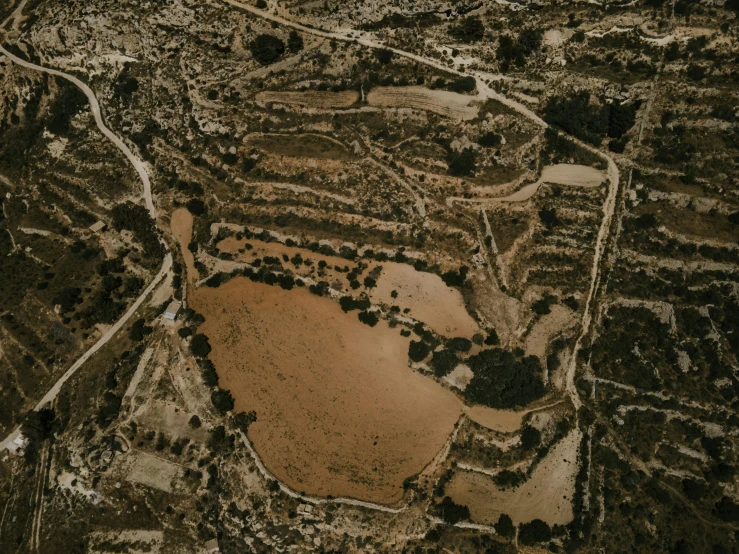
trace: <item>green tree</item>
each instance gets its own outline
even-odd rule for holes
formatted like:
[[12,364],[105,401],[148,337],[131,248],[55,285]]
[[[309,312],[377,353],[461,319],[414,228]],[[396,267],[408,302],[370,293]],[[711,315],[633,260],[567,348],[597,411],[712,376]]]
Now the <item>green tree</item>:
[[457,25],[450,28],[449,33],[450,35],[461,42],[467,43],[476,42],[480,40],[484,37],[485,27],[481,20],[478,16],[467,16]]
[[269,65],[278,60],[285,50],[285,45],[282,40],[275,36],[267,34],[259,34],[250,45],[250,49],[257,62],[264,66]]
[[287,46],[289,51],[295,53],[303,49],[304,45],[303,39],[299,33],[295,30],[291,30],[289,36]]
[[409,346],[409,352],[408,354],[410,359],[415,362],[420,362],[428,356],[430,349],[428,345],[422,341],[417,341],[411,340]]
[[514,526],[511,518],[506,514],[500,514],[498,521],[494,526],[496,533],[502,537],[513,537],[515,534],[515,526]]
[[532,426],[528,425],[522,431],[520,440],[521,442],[521,447],[525,450],[529,450],[536,447],[540,445],[541,439],[541,434],[539,430]]
[[552,533],[548,524],[539,519],[535,519],[530,522],[522,524],[519,527],[518,541],[525,546],[530,546],[551,540]]
[[223,415],[234,409],[234,400],[230,392],[230,391],[219,388],[216,388],[211,395],[211,400],[213,405],[218,412]]
[[452,150],[449,151],[447,155],[448,173],[454,176],[469,176],[473,175],[476,167],[477,154],[470,148],[465,148],[459,152]]
[[452,525],[462,521],[470,519],[470,512],[467,506],[456,504],[449,496],[445,496],[438,506],[442,519]]
[[191,351],[195,356],[200,357],[205,357],[209,354],[211,350],[211,346],[209,344],[207,336],[201,333],[198,333],[192,336],[190,347]]
[[247,433],[249,426],[253,423],[257,421],[257,416],[256,411],[252,410],[247,413],[245,412],[240,412],[233,416],[232,421],[233,425],[242,431],[242,432]]

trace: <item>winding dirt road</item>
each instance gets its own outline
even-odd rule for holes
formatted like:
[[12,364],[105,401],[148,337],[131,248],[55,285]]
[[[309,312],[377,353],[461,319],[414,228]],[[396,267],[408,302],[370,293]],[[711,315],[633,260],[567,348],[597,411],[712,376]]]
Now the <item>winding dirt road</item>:
[[[0,44],[0,52],[13,62],[25,68],[61,77],[75,84],[88,98],[93,115],[98,128],[126,157],[140,176],[143,186],[143,194],[149,214],[155,222],[157,213],[152,198],[150,180],[144,163],[136,157],[123,141],[106,126],[103,120],[99,103],[91,89],[77,78],[57,70],[46,68],[26,61],[12,54]],[[37,411],[56,398],[62,387],[70,377],[117,333],[136,312],[146,298],[163,279],[172,266],[172,257],[166,245],[167,250],[161,269],[141,294],[120,319],[64,373],[33,409]],[[17,428],[0,442],[0,453],[16,438],[20,435],[21,429]]]

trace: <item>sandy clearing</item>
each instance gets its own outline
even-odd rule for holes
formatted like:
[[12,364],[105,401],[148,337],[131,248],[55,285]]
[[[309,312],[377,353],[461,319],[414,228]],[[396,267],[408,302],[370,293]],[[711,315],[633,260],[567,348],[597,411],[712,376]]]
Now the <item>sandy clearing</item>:
[[474,522],[494,524],[502,513],[509,515],[515,525],[538,518],[551,525],[558,524],[563,525],[569,523],[573,517],[571,501],[575,491],[574,486],[577,469],[577,454],[581,437],[580,429],[574,429],[557,444],[533,471],[530,479],[516,489],[500,490],[491,478],[483,474],[458,470],[446,488],[446,492],[455,502],[469,506]]
[[[416,271],[412,266],[391,262],[382,262],[383,270],[370,296],[371,300],[376,303],[380,302],[390,305],[397,305],[402,308],[410,308],[410,316],[426,324],[439,334],[449,337],[462,336],[470,338],[479,330],[478,325],[466,310],[463,297],[458,290],[448,287],[438,275],[426,272]],[[392,290],[397,291],[397,298],[392,298]]]
[[503,197],[483,197],[468,199],[456,197],[451,197],[447,199],[448,206],[455,202],[473,203],[498,202],[522,202],[530,199],[544,183],[583,187],[588,188],[596,187],[602,184],[606,178],[603,172],[591,167],[577,164],[557,164],[543,168],[541,176],[537,182],[528,184],[511,194]]
[[524,411],[498,410],[479,405],[465,407],[464,412],[470,420],[478,424],[491,430],[503,433],[511,433],[520,429],[523,418],[528,412]]
[[419,86],[409,86],[405,87],[375,87],[367,94],[367,102],[372,106],[387,108],[408,108],[433,112],[443,116],[458,120],[470,120],[477,116],[478,107],[468,105],[476,98],[444,90],[432,90]]
[[543,359],[545,354],[547,345],[551,337],[557,333],[566,330],[577,321],[575,314],[569,309],[561,305],[553,305],[549,314],[544,315],[534,324],[533,328],[526,338],[525,347],[526,355],[533,355]]
[[170,226],[174,237],[181,246],[181,250],[186,266],[188,281],[197,280],[199,277],[197,269],[195,267],[193,253],[187,248],[192,236],[193,216],[186,208],[179,208],[172,213]]
[[443,378],[444,381],[457,388],[464,391],[474,375],[471,369],[465,364],[458,364],[453,371]]
[[461,413],[461,400],[407,366],[408,340],[382,322],[373,328],[364,325],[352,314],[344,314],[334,301],[312,295],[303,289],[288,291],[236,277],[217,289],[202,288],[191,294],[191,304],[207,319],[199,330],[207,335],[213,348],[210,356],[218,370],[221,386],[230,390],[236,401],[236,411],[256,410],[259,420],[249,428],[249,437],[268,469],[294,489],[321,496],[345,496],[383,503],[395,503],[403,497],[402,480],[420,471],[440,451]]
[[167,492],[171,492],[172,488],[171,484],[179,469],[177,465],[149,454],[142,452],[137,452],[133,468],[126,478],[129,481],[141,484]]
[[603,172],[589,166],[574,164],[555,164],[557,165],[547,166],[543,168],[540,181],[548,183],[585,187],[594,187],[598,186],[604,182],[605,176]]
[[294,91],[265,91],[256,94],[256,100],[260,102],[270,102],[301,106],[320,109],[339,108],[349,107],[357,102],[359,98],[359,93],[355,91],[332,92],[328,91],[306,91],[302,92]]

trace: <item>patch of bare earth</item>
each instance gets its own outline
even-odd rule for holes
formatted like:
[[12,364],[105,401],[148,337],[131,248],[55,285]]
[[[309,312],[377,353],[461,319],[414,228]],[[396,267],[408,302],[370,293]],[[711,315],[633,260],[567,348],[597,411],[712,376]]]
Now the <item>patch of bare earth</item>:
[[281,480],[297,490],[321,496],[348,496],[376,502],[393,503],[403,498],[402,480],[420,471],[443,446],[461,412],[461,403],[454,395],[407,367],[408,340],[382,322],[372,329],[360,322],[354,314],[344,314],[336,303],[301,290],[288,291],[237,277],[217,289],[200,288],[191,295],[192,305],[206,320],[199,330],[208,336],[213,349],[210,356],[218,370],[221,385],[233,393],[237,411],[255,409],[259,420],[249,428],[249,437],[268,468]]
[[553,305],[551,309],[550,313],[543,316],[535,323],[525,342],[525,350],[527,355],[533,355],[543,359],[548,344],[550,340],[555,334],[568,328],[577,322],[574,312],[562,305]]
[[577,454],[582,432],[575,429],[557,444],[533,471],[531,477],[522,485],[514,489],[500,489],[489,475],[468,471],[457,471],[446,488],[446,492],[455,502],[469,506],[473,521],[478,523],[495,524],[502,513],[509,515],[515,524],[541,519],[551,525],[558,524],[563,525],[569,523],[573,516],[571,500],[574,494],[574,486],[577,469]]
[[[431,273],[416,271],[411,265],[388,262],[382,262],[383,269],[376,286],[372,291],[371,298],[373,302],[378,302],[410,309],[409,315],[415,319],[423,322],[439,334],[449,337],[461,336],[471,338],[479,329],[477,324],[467,311],[462,295],[456,290],[447,286],[439,276]],[[397,298],[392,297],[392,291],[397,291]]]
[[192,253],[188,248],[192,235],[193,218],[191,213],[185,208],[179,208],[172,213],[170,225],[174,237],[181,246],[181,250],[186,266],[188,279],[194,280],[198,280],[198,274],[194,264],[194,258]]
[[257,101],[266,103],[270,102],[291,105],[296,105],[311,108],[323,109],[338,108],[346,108],[356,103],[359,98],[359,94],[355,91],[343,91],[339,92],[321,91],[266,91],[256,94]]
[[475,98],[457,93],[441,90],[433,90],[418,86],[408,86],[406,87],[375,87],[367,94],[367,101],[369,105],[386,108],[408,108],[431,112],[457,120],[470,120],[477,116],[478,108],[469,104]]

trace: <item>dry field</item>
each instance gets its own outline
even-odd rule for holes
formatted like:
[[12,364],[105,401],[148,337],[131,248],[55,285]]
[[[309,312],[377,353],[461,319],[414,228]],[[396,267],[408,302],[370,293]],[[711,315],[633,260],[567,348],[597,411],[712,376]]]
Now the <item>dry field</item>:
[[555,305],[550,308],[551,312],[541,317],[534,325],[531,331],[526,338],[525,349],[527,355],[533,355],[543,359],[548,344],[550,340],[556,333],[566,330],[577,322],[575,315],[571,310],[561,305]]
[[541,177],[537,182],[526,185],[517,191],[507,196],[492,199],[501,202],[522,202],[531,198],[538,190],[541,185],[545,183],[589,188],[596,187],[603,183],[605,179],[604,173],[592,167],[574,164],[557,164],[552,166],[548,166],[543,169]]
[[573,518],[571,500],[574,494],[575,475],[577,471],[577,455],[581,434],[579,430],[573,430],[553,448],[534,470],[529,480],[516,489],[503,490],[498,488],[490,477],[484,474],[467,471],[457,471],[446,488],[446,492],[455,502],[469,506],[473,521],[479,523],[494,524],[502,513],[509,515],[515,524],[531,521],[538,518],[551,525],[558,524],[563,525],[569,523]]
[[[410,316],[426,324],[439,334],[449,337],[463,336],[470,339],[479,329],[475,321],[467,312],[460,292],[447,286],[440,277],[435,274],[417,271],[409,265],[390,262],[382,262],[383,269],[376,286],[372,291],[371,298],[374,303],[380,302],[390,305],[397,305],[402,308],[410,308]],[[391,291],[397,291],[397,298],[392,298]]]
[[441,450],[461,412],[461,400],[407,366],[408,340],[382,322],[373,328],[360,323],[355,314],[344,314],[336,303],[301,290],[288,291],[237,277],[217,289],[200,288],[191,295],[191,305],[206,318],[200,330],[208,336],[213,349],[210,356],[218,369],[221,385],[233,392],[237,411],[257,410],[258,421],[249,428],[249,436],[268,469],[294,489],[317,495],[349,496],[376,502],[393,503],[403,498],[402,480],[420,471]]
[[555,164],[557,165],[548,166],[543,169],[540,181],[553,184],[586,187],[593,187],[598,186],[603,183],[606,177],[604,173],[592,167],[574,164]]
[[170,226],[174,237],[181,246],[181,250],[186,266],[188,280],[198,281],[198,272],[194,265],[194,258],[192,253],[187,247],[191,239],[192,235],[193,218],[190,212],[184,208],[179,208],[172,213]]
[[475,98],[469,96],[442,90],[432,90],[418,86],[410,86],[406,87],[377,87],[372,89],[367,96],[368,105],[386,108],[408,108],[431,112],[457,120],[469,120],[477,117],[478,107],[468,105]]
[[479,405],[469,407],[465,407],[465,412],[468,418],[478,424],[491,430],[503,433],[511,433],[520,429],[523,418],[528,412],[526,411],[498,410]]
[[328,91],[306,91],[302,92],[294,91],[266,91],[256,94],[256,100],[260,102],[269,103],[267,102],[301,106],[319,109],[342,108],[346,108],[356,103],[359,98],[359,93],[355,91],[332,92]]
[[172,463],[149,454],[142,452],[137,452],[133,467],[127,478],[128,481],[141,484],[167,492],[172,492],[172,481],[179,472],[179,467]]
[[[355,313],[344,313],[335,301],[298,288],[289,291],[236,277],[217,288],[200,287],[190,292],[190,306],[206,318],[199,331],[207,335],[213,349],[210,355],[218,371],[221,385],[233,393],[236,411],[256,410],[258,418],[248,434],[265,465],[276,477],[298,491],[321,496],[346,496],[382,503],[395,503],[403,497],[402,480],[421,471],[443,447],[463,410],[483,426],[509,433],[519,429],[524,412],[500,411],[481,406],[465,408],[459,397],[408,367],[408,340],[381,321],[373,329],[359,322]],[[432,297],[444,307],[431,308],[428,324],[441,322],[451,313],[461,335],[466,325],[469,337],[477,328],[456,291],[449,289],[437,275],[419,272],[404,264],[382,263],[387,280],[379,294],[391,297],[393,279],[400,285],[414,283],[406,292],[408,305],[421,314]],[[302,249],[250,239],[252,250],[243,250],[246,241],[230,237],[218,242],[218,248],[247,261],[256,257],[300,254],[305,258],[326,260],[330,265],[351,265],[342,258],[317,255]],[[191,216],[178,211],[172,226],[182,249],[190,242]],[[335,276],[345,281],[345,274],[335,271]],[[298,271],[314,271],[315,266]]]

